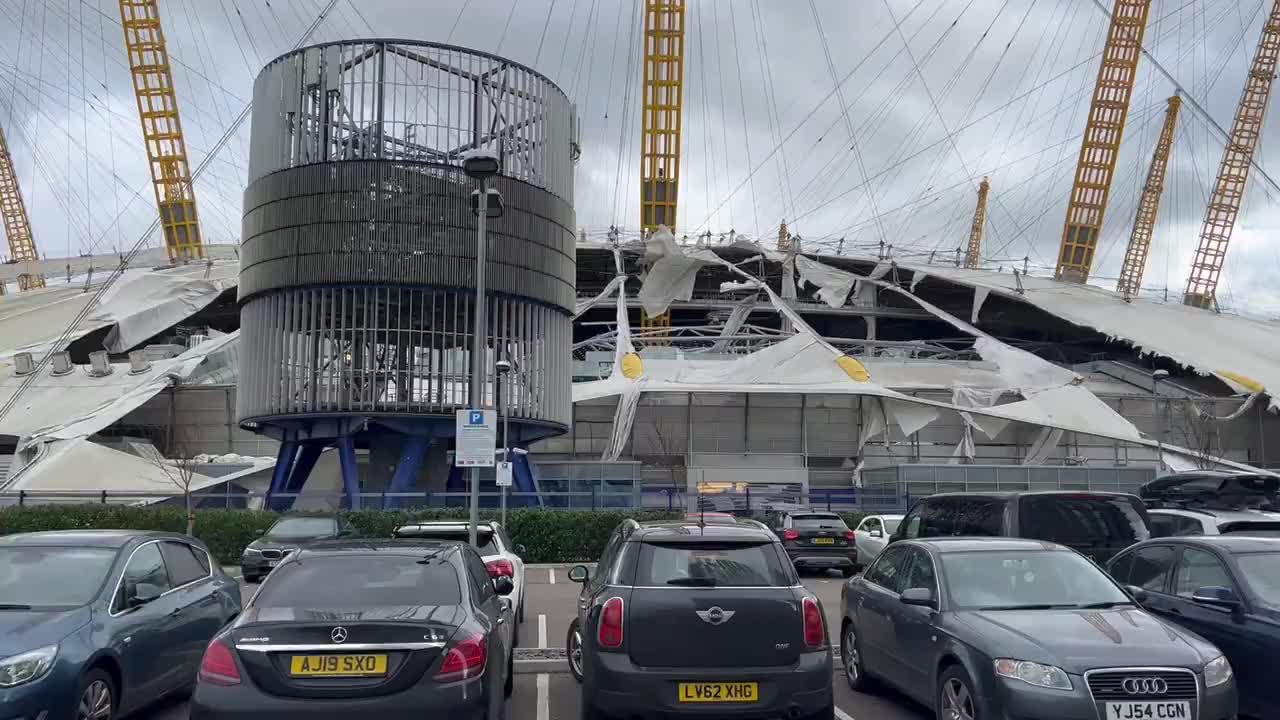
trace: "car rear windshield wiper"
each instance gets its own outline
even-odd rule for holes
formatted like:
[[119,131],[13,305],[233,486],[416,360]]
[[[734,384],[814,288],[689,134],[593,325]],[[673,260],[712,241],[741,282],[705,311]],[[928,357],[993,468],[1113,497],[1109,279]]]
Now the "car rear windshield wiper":
[[680,578],[674,578],[667,581],[666,585],[683,586],[706,587],[713,587],[718,584],[716,578],[702,577],[684,577]]
[[1127,600],[1123,600],[1121,601],[1104,601],[1095,603],[1081,604],[1075,606],[1081,609],[1105,609],[1120,606],[1131,606],[1135,604]]
[[979,607],[980,611],[1019,610],[1043,610],[1069,608],[1075,608],[1079,606],[1072,604],[1023,604],[1021,605],[1013,605],[993,606]]
[[28,610],[32,609],[32,606],[27,604],[7,603],[0,603],[0,610]]

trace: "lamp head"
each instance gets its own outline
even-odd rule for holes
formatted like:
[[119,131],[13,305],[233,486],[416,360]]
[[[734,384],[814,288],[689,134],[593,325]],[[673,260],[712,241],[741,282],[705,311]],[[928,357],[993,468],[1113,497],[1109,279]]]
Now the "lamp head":
[[463,168],[467,175],[474,179],[486,179],[498,174],[501,168],[500,158],[497,153],[489,149],[472,149],[461,154]]

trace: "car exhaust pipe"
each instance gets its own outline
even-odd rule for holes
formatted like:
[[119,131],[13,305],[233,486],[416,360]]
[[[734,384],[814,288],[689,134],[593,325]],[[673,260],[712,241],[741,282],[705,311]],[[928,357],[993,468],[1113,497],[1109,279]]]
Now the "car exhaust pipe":
[[798,720],[801,716],[801,711],[798,705],[793,705],[788,708],[787,715],[788,720]]

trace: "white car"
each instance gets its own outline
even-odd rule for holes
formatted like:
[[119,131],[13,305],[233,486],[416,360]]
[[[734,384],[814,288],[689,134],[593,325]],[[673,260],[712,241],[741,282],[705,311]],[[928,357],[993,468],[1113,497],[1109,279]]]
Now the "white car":
[[1231,534],[1280,537],[1280,513],[1249,509],[1179,508],[1148,508],[1151,537],[1162,537]]
[[[477,549],[491,577],[504,575],[512,578],[514,589],[508,596],[515,611],[516,623],[522,623],[524,619],[523,589],[525,577],[525,565],[520,556],[526,549],[521,545],[514,545],[500,523],[492,521],[481,521],[477,528]],[[394,537],[401,538],[457,540],[468,540],[470,523],[458,521],[433,521],[404,525],[396,528],[393,533]]]
[[890,537],[904,516],[900,514],[884,514],[867,516],[861,521],[855,530],[855,543],[857,554],[857,562],[860,567],[869,566],[885,548]]

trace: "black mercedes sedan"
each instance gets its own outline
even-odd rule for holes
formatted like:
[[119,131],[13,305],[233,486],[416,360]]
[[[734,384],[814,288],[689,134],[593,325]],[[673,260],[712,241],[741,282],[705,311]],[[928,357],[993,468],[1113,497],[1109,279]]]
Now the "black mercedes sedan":
[[1217,648],[1195,634],[1165,623],[1140,608],[1126,591],[1088,558],[1064,546],[1037,540],[957,537],[899,541],[889,546],[862,576],[854,577],[843,589],[842,656],[849,685],[858,691],[879,680],[932,707],[939,716],[959,720],[986,720],[990,718],[1055,718],[1061,720],[1234,720],[1238,708],[1232,667]]
[[1259,659],[1280,657],[1280,538],[1221,535],[1156,539],[1138,544],[1115,557],[1107,567],[1113,578],[1129,587],[1144,609],[1169,623],[1201,635],[1221,649],[1235,670],[1242,715],[1261,719],[1275,716],[1280,705],[1280,688],[1274,680],[1270,663]]
[[212,640],[204,654],[190,711],[190,720],[375,717],[388,719],[433,716],[472,720],[499,720],[512,689],[513,613],[504,595],[512,590],[510,577],[491,578],[475,550],[463,542],[386,540],[321,543],[294,552],[271,573],[235,623]]

